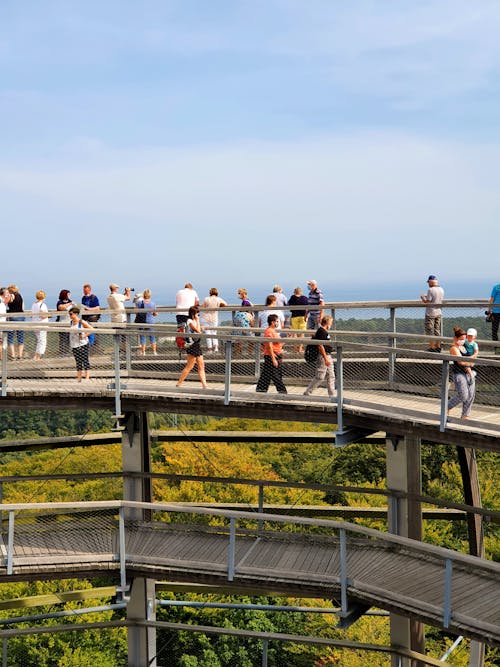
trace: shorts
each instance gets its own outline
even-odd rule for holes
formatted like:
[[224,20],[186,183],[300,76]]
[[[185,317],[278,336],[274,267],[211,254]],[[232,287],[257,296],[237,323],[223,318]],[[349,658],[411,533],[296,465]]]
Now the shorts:
[[306,330],[306,321],[303,316],[295,316],[291,318],[291,328],[295,330]]

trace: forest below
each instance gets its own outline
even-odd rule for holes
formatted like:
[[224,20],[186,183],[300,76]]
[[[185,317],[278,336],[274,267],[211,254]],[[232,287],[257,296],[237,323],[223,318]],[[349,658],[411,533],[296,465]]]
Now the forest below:
[[[162,473],[297,482],[385,489],[385,446],[363,443],[337,449],[330,444],[222,443],[188,442],[155,442],[152,451],[152,472]],[[343,639],[371,643],[390,644],[388,616],[367,614],[346,631],[336,630],[337,617],[332,614],[189,608],[183,607],[157,608],[157,619],[174,622]],[[124,667],[127,663],[126,630],[116,628],[8,638],[8,667]],[[262,646],[259,641],[229,637],[159,630],[157,634],[158,665],[189,667],[256,667],[262,664]],[[36,475],[111,472],[121,472],[121,447],[117,445],[66,448],[53,450],[1,453],[2,477]],[[50,411],[4,412],[0,432],[1,439],[8,440],[107,432],[113,427],[111,413],[103,411]],[[122,495],[122,482],[120,477],[100,480],[22,481],[2,483],[3,503],[120,499]],[[109,585],[108,579],[0,584],[0,627],[29,627],[34,621],[4,624],[7,618],[103,604],[103,599],[68,602],[64,605],[46,604],[30,609],[7,602],[20,598]],[[270,642],[268,664],[272,667],[293,667],[341,665],[347,667],[380,667],[391,664],[386,655],[337,648]],[[257,487],[225,483],[154,480],[154,501],[237,503],[250,506],[257,503]],[[444,500],[464,503],[460,472],[454,447],[422,446],[422,493]],[[316,424],[149,414],[151,429],[259,431],[328,431],[330,427]],[[292,505],[337,505],[373,507],[382,505],[383,497],[362,493],[275,487],[266,490],[265,502]],[[213,602],[234,602],[331,608],[333,601],[272,597],[247,598],[213,594],[203,596],[159,590],[159,598]],[[466,524],[463,520],[424,520],[424,541],[460,551],[468,552]],[[483,507],[494,509],[499,507],[500,485],[498,455],[490,452],[477,452]],[[426,626],[426,647],[431,656],[440,657],[456,638]],[[500,533],[496,523],[485,523],[485,543],[488,558],[500,561]],[[122,617],[122,612],[91,613],[75,618],[43,620],[43,624],[96,621]],[[467,666],[469,644],[465,639],[451,656],[452,665]],[[355,522],[381,530],[387,530],[385,519],[353,519]],[[500,664],[500,650],[490,647],[487,651],[486,667]]]

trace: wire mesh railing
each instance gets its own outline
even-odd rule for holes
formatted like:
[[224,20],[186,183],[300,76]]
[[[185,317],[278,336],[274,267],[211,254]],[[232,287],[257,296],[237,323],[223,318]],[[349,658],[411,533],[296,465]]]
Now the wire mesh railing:
[[[68,571],[89,564],[113,563],[120,572],[121,589],[127,589],[127,567],[141,567],[184,571],[187,576],[197,571],[237,582],[240,577],[258,577],[272,583],[273,577],[283,581],[333,585],[338,587],[342,614],[347,615],[349,590],[352,586],[353,569],[362,551],[368,549],[370,561],[376,568],[376,551],[409,564],[409,559],[425,568],[431,568],[434,583],[442,592],[438,600],[429,600],[417,590],[404,603],[416,604],[423,614],[437,618],[446,629],[454,620],[499,636],[490,619],[492,611],[465,618],[461,596],[455,592],[465,581],[488,586],[493,599],[499,599],[495,591],[500,580],[500,564],[345,522],[177,505],[114,501],[109,502],[3,505],[1,528],[2,551],[0,565],[6,575],[19,577],[27,570],[32,575],[50,565],[68,566]],[[383,604],[392,604],[397,591],[389,576],[383,586],[378,579],[375,585],[365,570],[354,573],[356,587],[380,598]],[[289,559],[291,541],[305,555],[285,568],[283,559]],[[315,569],[315,562],[325,563],[321,554],[327,552],[329,565]],[[181,526],[185,526],[190,543],[184,537]],[[400,581],[399,564],[394,570]],[[312,557],[311,547],[317,550],[316,557]]]
[[[421,307],[412,304],[329,304],[327,309],[335,315],[335,327],[330,330],[335,387],[320,378],[317,382],[318,364],[304,360],[304,347],[321,345],[311,339],[312,331],[278,330],[280,338],[274,342],[282,346],[279,373],[288,394],[303,401],[330,401],[337,411],[348,401],[375,400],[393,408],[392,398],[396,397],[402,410],[421,409],[434,413],[444,431],[447,423],[448,374],[451,358],[447,352],[452,339],[444,335],[439,338],[443,354],[426,352],[430,338],[422,333],[423,324]],[[186,351],[179,349],[175,341],[189,338],[189,334],[179,332],[175,323],[175,309],[169,308],[159,313],[166,321],[151,324],[99,322],[93,325],[93,344],[86,345],[89,364],[82,363],[80,391],[113,392],[116,402],[116,415],[120,414],[120,400],[126,380],[127,387],[150,392],[198,390],[200,377],[193,368],[181,390],[176,387],[187,358]],[[30,383],[41,391],[53,392],[70,388],[77,378],[78,360],[75,355],[74,336],[67,323],[15,322],[16,330],[23,334],[23,359],[13,357],[7,333],[15,323],[0,322],[2,335],[1,392],[4,397]],[[270,367],[266,355],[264,329],[254,327],[242,328],[225,321],[225,311],[230,318],[232,311],[229,307],[219,309],[219,323],[214,334],[199,333],[203,357],[200,361],[204,368],[209,393],[228,404],[237,397],[259,390],[258,381]],[[500,405],[500,360],[495,357],[497,342],[479,338],[480,355],[474,361],[476,397],[475,404],[486,408]],[[457,323],[464,327],[473,322],[479,331],[477,316],[485,304],[466,302],[443,307],[443,322]],[[40,333],[46,334],[46,347],[41,359],[35,358]],[[431,398],[431,403],[415,405],[415,401]],[[216,352],[213,345],[208,349],[208,339],[217,340]],[[489,421],[489,415],[481,414],[481,419]],[[420,320],[412,317],[419,312]],[[314,397],[304,396],[314,391]],[[127,313],[129,321],[134,313]]]

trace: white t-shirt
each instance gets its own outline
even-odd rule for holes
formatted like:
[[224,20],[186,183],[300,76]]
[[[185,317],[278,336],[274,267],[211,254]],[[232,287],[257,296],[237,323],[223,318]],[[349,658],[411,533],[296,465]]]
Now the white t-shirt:
[[2,299],[0,297],[0,320],[1,322],[5,322],[6,320],[6,306]]
[[47,313],[48,309],[46,303],[43,301],[38,301],[33,304],[31,308],[32,312],[32,321],[42,321],[48,318],[42,317],[41,313]]
[[277,329],[281,329],[284,324],[284,319],[283,312],[279,310],[275,310],[271,309],[272,310],[268,310],[259,312],[258,321],[258,328],[266,328],[269,326],[268,321],[268,315],[277,315],[279,320],[279,324]]
[[119,323],[120,322],[126,322],[126,318],[124,302],[129,300],[127,296],[123,294],[117,292],[113,292],[107,296],[107,301],[108,305],[111,310],[120,311],[115,314],[111,314],[111,322]]
[[[202,322],[206,327],[211,328],[217,327],[218,323],[218,313],[216,309],[212,311],[207,311],[200,314]],[[227,306],[226,302],[221,298],[215,295],[211,295],[206,297],[203,303],[203,307],[212,308],[218,308],[221,306]]]
[[189,308],[199,303],[199,298],[197,293],[194,289],[190,288],[183,288],[176,293],[176,306],[179,315],[188,315]]

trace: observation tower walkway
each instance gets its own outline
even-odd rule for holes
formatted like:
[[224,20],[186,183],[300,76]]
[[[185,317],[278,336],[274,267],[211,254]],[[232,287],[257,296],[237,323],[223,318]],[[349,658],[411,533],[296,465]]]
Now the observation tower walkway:
[[[344,522],[175,505],[113,501],[104,502],[4,505],[1,549],[3,558],[0,570],[3,581],[110,575],[119,577],[124,590],[129,576],[221,586],[226,590],[267,594],[280,592],[293,596],[330,598],[339,602],[341,622],[348,624],[372,606],[412,617],[439,628],[500,645],[500,564]],[[215,517],[220,525],[208,526],[207,519]]]

